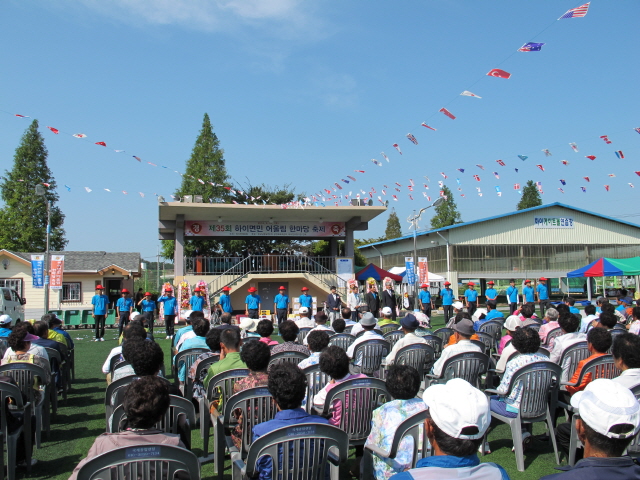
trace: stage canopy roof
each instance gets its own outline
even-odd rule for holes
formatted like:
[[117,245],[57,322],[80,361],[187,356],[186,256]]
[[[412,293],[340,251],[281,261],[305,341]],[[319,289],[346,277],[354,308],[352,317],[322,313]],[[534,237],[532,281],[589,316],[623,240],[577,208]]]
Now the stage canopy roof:
[[640,257],[634,257],[623,259],[615,259],[603,257],[588,265],[579,269],[567,273],[567,277],[571,278],[580,277],[595,277],[633,275],[640,275]]
[[370,277],[374,278],[377,281],[382,281],[383,278],[388,277],[397,282],[402,282],[403,278],[401,276],[393,274],[371,263],[356,274],[356,279],[360,281],[364,281]]

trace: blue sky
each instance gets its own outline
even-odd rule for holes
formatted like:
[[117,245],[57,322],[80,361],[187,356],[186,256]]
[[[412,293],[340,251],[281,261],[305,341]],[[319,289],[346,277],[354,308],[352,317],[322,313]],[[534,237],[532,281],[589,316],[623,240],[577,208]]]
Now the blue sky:
[[[452,188],[464,222],[514,210],[519,197],[512,185],[529,179],[542,182],[544,203],[558,201],[635,222],[638,208],[640,137],[632,128],[640,126],[637,80],[640,76],[637,51],[640,4],[636,0],[593,1],[587,17],[556,21],[566,10],[579,6],[580,1],[433,1],[159,0],[61,0],[57,2],[3,1],[0,60],[5,74],[0,77],[0,169],[10,168],[15,148],[29,121],[12,116],[17,113],[39,119],[49,152],[49,164],[59,185],[60,206],[65,214],[69,250],[140,251],[144,257],[155,256],[157,243],[157,205],[153,193],[169,196],[179,184],[180,176],[171,170],[182,171],[199,130],[204,112],[209,114],[224,151],[229,173],[238,182],[289,184],[311,195],[351,175],[359,179],[341,191],[382,190],[387,183],[387,197],[403,222],[413,209],[425,206],[423,175],[428,175],[432,200],[437,197],[439,179]],[[546,42],[541,52],[519,53],[515,50],[528,41]],[[384,214],[362,236],[381,236],[387,220]],[[494,67],[511,72],[509,81],[484,75]],[[86,133],[86,141],[47,131],[46,124],[68,133]],[[458,118],[452,121],[437,111],[445,105]],[[407,188],[410,178],[417,184],[411,202]],[[435,133],[419,126],[424,120],[438,129]],[[458,96],[468,89],[483,99]],[[417,147],[406,139],[407,132],[418,137]],[[573,153],[568,142],[577,142],[580,153]],[[613,143],[608,146],[599,136],[608,134]],[[398,142],[404,155],[400,156],[391,145]],[[626,159],[617,159],[614,150],[623,150]],[[401,194],[392,189],[396,181],[402,185]],[[542,148],[549,148],[553,155],[545,158]],[[383,151],[391,158],[388,164],[379,153]],[[146,161],[171,168],[153,168]],[[375,167],[372,157],[385,164]],[[108,148],[93,145],[104,140]]]

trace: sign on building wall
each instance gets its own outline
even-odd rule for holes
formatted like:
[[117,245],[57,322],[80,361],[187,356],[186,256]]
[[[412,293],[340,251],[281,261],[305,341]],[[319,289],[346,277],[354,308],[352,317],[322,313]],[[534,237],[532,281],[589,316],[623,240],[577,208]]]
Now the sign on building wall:
[[345,237],[345,222],[279,222],[259,221],[255,222],[227,221],[218,222],[214,221],[185,221],[185,236],[197,237],[214,236],[230,237],[239,236],[274,237]]
[[415,284],[415,273],[414,258],[412,257],[405,257],[405,261],[406,275],[407,283],[411,284]]
[[44,255],[31,255],[32,273],[32,284],[33,288],[44,288]]
[[64,267],[64,255],[51,255],[50,282],[50,288],[54,290],[61,290],[62,288],[63,273]]
[[419,282],[420,284],[429,283],[428,273],[428,261],[427,257],[418,257],[418,268]]
[[339,280],[339,287],[344,288],[349,280],[353,277],[354,267],[353,259],[350,257],[337,257],[336,260],[336,274]]
[[534,224],[535,228],[546,229],[574,229],[574,219],[571,217],[534,217]]

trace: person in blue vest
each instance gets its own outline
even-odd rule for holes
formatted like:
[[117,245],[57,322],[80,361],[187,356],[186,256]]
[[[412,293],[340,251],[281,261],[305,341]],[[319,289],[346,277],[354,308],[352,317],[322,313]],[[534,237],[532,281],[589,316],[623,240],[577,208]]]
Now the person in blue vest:
[[312,316],[313,298],[309,293],[309,288],[305,286],[301,288],[302,293],[299,298],[299,303],[301,308],[305,306],[308,310],[307,316],[310,318]]
[[421,286],[421,290],[419,293],[418,297],[420,309],[427,317],[431,318],[432,311],[433,307],[433,302],[431,294],[429,291],[429,284],[423,283]]
[[173,291],[170,287],[165,289],[165,294],[158,299],[158,303],[163,303],[164,305],[163,313],[165,322],[166,335],[166,339],[173,339],[174,335],[175,318],[178,312],[178,306],[177,299],[173,295]]
[[448,281],[444,281],[444,288],[440,292],[440,296],[442,300],[443,309],[445,318],[445,325],[447,324],[452,315],[453,311],[453,303],[455,298],[455,294],[451,287],[451,283]]
[[104,288],[98,284],[95,288],[96,293],[92,298],[92,316],[95,322],[95,342],[104,341],[105,322],[108,311],[108,307],[109,301],[108,296],[103,293]]
[[249,318],[254,319],[259,319],[259,312],[261,308],[261,300],[260,296],[256,294],[257,290],[255,287],[250,287],[248,290],[249,294],[245,300],[245,314],[249,316]]
[[290,302],[288,295],[286,295],[286,287],[280,285],[279,290],[279,294],[275,296],[274,301],[274,310],[276,313],[278,326],[282,321],[286,321],[290,308],[289,306]]
[[519,294],[518,289],[515,285],[515,279],[510,279],[509,283],[511,284],[507,287],[506,291],[507,301],[509,305],[510,311],[510,315],[513,315],[517,308],[519,298]]
[[156,302],[152,298],[152,293],[148,292],[145,292],[145,297],[137,304],[142,307],[142,318],[144,318],[149,332],[153,334],[154,320],[155,322],[154,314],[156,307]]
[[504,318],[504,314],[497,309],[497,305],[495,301],[487,301],[486,304],[487,312],[484,319],[480,319],[474,322],[474,328],[477,332],[480,326],[484,323],[497,318]]
[[464,295],[466,300],[466,305],[468,313],[472,318],[478,306],[478,293],[475,289],[475,282],[468,282],[468,289],[466,290]]
[[9,315],[5,314],[0,315],[0,338],[7,338],[12,332],[12,324],[13,320]]
[[121,290],[122,297],[117,301],[116,306],[116,315],[119,320],[119,331],[118,336],[122,335],[123,330],[125,326],[129,323],[129,318],[133,308],[133,299],[130,298],[129,294],[130,294],[129,290],[125,288]]
[[531,280],[527,279],[526,281],[525,279],[522,295],[523,293],[523,303],[535,304],[535,291],[531,285]]
[[[569,312],[573,314],[577,314],[580,315],[580,311],[579,309],[575,307],[575,299],[571,297],[568,297],[565,301],[564,303],[569,307]],[[624,312],[624,307],[623,309],[623,314]]]
[[541,318],[544,318],[546,309],[548,309],[550,305],[549,293],[547,283],[547,279],[544,277],[540,277],[538,285],[536,287],[536,293],[537,297],[540,307],[541,314]]
[[220,309],[223,313],[228,313],[233,314],[233,308],[231,304],[230,293],[231,288],[228,286],[224,286],[222,289],[222,293],[218,301]]
[[498,294],[497,290],[494,287],[494,281],[488,281],[487,283],[488,287],[485,291],[486,302],[487,301],[493,301],[497,302],[497,298]]
[[198,311],[202,312],[204,309],[205,298],[202,295],[202,290],[200,287],[196,287],[194,290],[195,295],[190,298],[189,303],[191,307],[192,311]]

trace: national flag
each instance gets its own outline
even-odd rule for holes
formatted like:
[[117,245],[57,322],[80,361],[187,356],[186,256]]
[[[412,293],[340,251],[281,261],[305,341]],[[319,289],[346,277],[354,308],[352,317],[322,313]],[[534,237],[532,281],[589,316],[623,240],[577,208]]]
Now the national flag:
[[[198,178],[198,180],[197,178],[198,182],[204,185],[205,183],[203,180]],[[238,192],[241,193],[242,195],[242,192]]]
[[74,134],[71,136],[78,138],[86,138],[87,136],[86,134],[80,133],[76,133],[78,134]]
[[71,191],[71,187],[65,184],[64,186],[67,190],[69,192]]
[[545,155],[545,156],[549,157],[547,156],[552,156],[552,154],[549,149],[543,149],[542,151]]
[[503,70],[499,69],[493,69],[485,75],[489,76],[507,79],[511,78],[511,74]]
[[[123,153],[126,151],[124,150],[114,150],[115,153]],[[166,168],[168,167],[164,167],[162,168]]]
[[586,16],[588,9],[590,5],[590,1],[582,6],[571,9],[561,16],[558,20],[562,19],[577,18]]
[[613,174],[608,174],[609,177],[616,177],[616,175],[612,173]]
[[430,129],[434,131],[438,130],[430,126],[424,122],[422,122],[421,125],[426,128]]
[[501,166],[505,166],[505,162],[502,160],[496,160],[497,163]]
[[365,171],[363,170],[354,170],[355,172],[360,173],[365,173]]
[[390,161],[387,155],[383,152],[381,152],[381,154],[386,161],[389,162],[390,162]]
[[398,199],[396,195],[392,195],[394,201],[398,201]]
[[637,127],[633,129],[635,130],[635,131],[640,134],[640,127]]
[[481,188],[480,187],[476,187],[476,190],[479,192],[481,192]]
[[352,181],[356,181],[356,178],[352,176],[348,175],[347,174],[347,178],[351,179]]
[[528,42],[518,49],[519,52],[525,52],[540,51],[542,47],[546,44],[544,43],[538,43]]
[[47,126],[47,128],[55,134],[59,134],[59,130],[53,127]]
[[519,158],[523,161],[527,160],[528,158],[528,156],[524,155],[518,155],[518,159]]
[[498,196],[501,196],[501,191],[499,186],[495,186],[495,189]]
[[397,182],[394,183],[399,187],[402,187],[402,185]]
[[340,180],[347,184],[351,183],[349,181],[345,179],[342,179]]
[[372,162],[377,165],[381,167],[382,165],[382,163],[381,163],[375,159],[371,159]]
[[146,195],[142,192],[138,192],[140,196],[144,198],[145,196]]
[[577,144],[573,142],[572,142],[570,143],[569,144],[571,148],[572,148],[574,152],[578,152],[579,150]]
[[514,190],[518,190],[520,189],[520,185],[519,183],[515,183],[514,186]]
[[15,114],[16,117],[25,118],[31,118],[31,117],[19,114]]
[[559,191],[564,194],[564,190],[562,188],[558,188]]
[[484,167],[482,165],[478,164],[475,165],[482,170],[484,170]]
[[128,192],[123,190],[122,193],[126,195],[128,195]]
[[106,188],[104,188],[104,190],[110,193],[112,191],[110,189]]
[[473,175],[473,178],[477,181],[481,181],[481,179],[479,175]]
[[536,167],[538,167],[541,171],[545,171],[543,166],[540,164],[536,165]]
[[570,164],[569,161],[565,160],[561,160],[560,162],[564,165],[568,165]]
[[584,179],[588,182],[590,182],[590,177],[586,176],[588,177],[583,177],[583,179]]
[[386,195],[386,190],[382,189],[382,194],[385,195]]
[[412,196],[410,195],[408,195],[411,200],[414,200]]
[[640,176],[640,171],[636,171],[633,173],[636,173],[636,175]]
[[566,183],[565,179],[561,179],[558,181],[560,181],[562,185],[566,185]]
[[418,142],[414,135],[413,135],[410,133],[409,132],[406,136],[413,144],[418,145]]
[[493,172],[494,176],[498,179],[500,178],[498,172]]
[[148,164],[152,166],[157,167],[157,165],[151,162],[147,162]]
[[50,184],[48,183],[43,183],[41,184],[47,187],[50,187]]
[[442,189],[439,193],[440,198],[441,197],[445,197],[445,193]]
[[443,177],[443,178],[447,179],[448,177],[444,172],[440,172],[440,173]]
[[461,194],[461,197],[465,197],[465,194]]
[[105,147],[107,146],[105,142],[99,141],[101,142],[95,142],[96,145],[104,146]]
[[582,192],[586,193],[586,187],[582,186],[583,187],[580,187],[582,191]]
[[464,173],[465,169],[461,168],[456,169],[462,173]]
[[463,96],[467,96],[479,98],[483,98],[477,95],[472,93],[472,92],[464,90],[460,95]]
[[137,157],[138,156],[133,156],[133,158],[140,162],[141,162],[141,158]]
[[440,188],[443,188],[444,184],[442,181],[438,181],[438,184]]
[[87,193],[89,193],[93,191],[88,187],[84,187]]
[[423,186],[425,189],[429,189],[429,186],[427,184],[423,184]]
[[335,182],[334,185],[340,190],[342,190],[342,186],[339,183]]
[[621,151],[617,151],[615,152],[616,156],[620,159],[624,159],[625,158],[623,152]]
[[425,175],[424,178],[428,181],[426,182],[430,182],[430,181],[429,177]]
[[461,182],[459,178],[456,178],[456,181],[459,187],[461,184]]
[[628,185],[632,188],[634,188],[634,185],[632,183],[628,183]]
[[414,179],[409,179],[410,184],[411,186],[415,186],[415,184],[413,180]]
[[610,189],[610,186],[608,185],[604,185],[604,186],[606,190],[607,191],[611,190]]
[[445,108],[443,107],[438,111],[441,112],[453,120],[455,120],[456,117],[449,111]]
[[601,140],[602,138],[603,140],[606,144],[610,144],[613,143],[609,140],[607,135],[600,136]]
[[402,155],[402,152],[398,144],[396,143],[395,142],[392,146]]
[[584,158],[587,158],[593,161],[594,160],[596,159],[596,156],[592,155],[589,155]]

